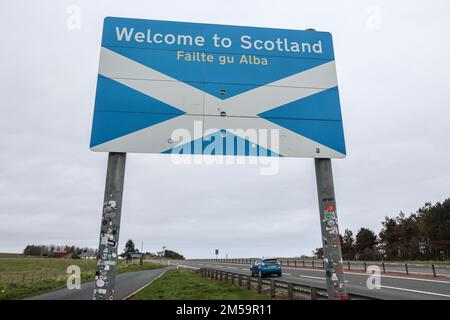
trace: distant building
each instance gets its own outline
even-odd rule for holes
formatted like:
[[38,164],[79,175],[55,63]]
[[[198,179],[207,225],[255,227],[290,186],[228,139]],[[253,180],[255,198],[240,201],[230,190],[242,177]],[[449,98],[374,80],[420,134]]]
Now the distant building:
[[65,251],[54,251],[50,253],[49,252],[49,257],[56,258],[61,258],[70,259],[72,256],[72,254]]
[[96,259],[96,254],[94,249],[87,249],[89,250],[84,250],[79,254],[80,259],[89,260],[90,260]]
[[165,255],[165,251],[166,250],[157,252],[157,256],[160,257],[164,257]]
[[133,259],[140,259],[142,255],[141,253],[137,252],[131,252],[130,254],[130,258]]

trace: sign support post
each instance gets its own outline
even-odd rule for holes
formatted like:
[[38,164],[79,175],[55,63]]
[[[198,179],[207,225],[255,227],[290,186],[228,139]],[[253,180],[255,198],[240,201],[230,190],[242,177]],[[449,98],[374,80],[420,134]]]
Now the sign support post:
[[315,168],[317,185],[320,216],[325,270],[328,296],[329,299],[338,300],[344,300],[348,299],[345,286],[343,270],[343,265],[341,247],[336,209],[336,203],[334,189],[331,159],[327,158],[323,159],[315,158]]
[[126,153],[114,153],[110,152],[108,156],[108,160],[103,210],[101,222],[100,238],[97,261],[95,280],[95,286],[93,300],[112,300],[114,297],[114,290],[116,271],[118,264],[118,249],[121,213],[126,157]]

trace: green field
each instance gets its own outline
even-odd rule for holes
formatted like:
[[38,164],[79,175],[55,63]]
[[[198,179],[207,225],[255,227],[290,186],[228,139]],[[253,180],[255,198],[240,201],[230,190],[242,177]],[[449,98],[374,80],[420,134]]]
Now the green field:
[[189,271],[181,270],[174,270],[166,272],[161,278],[156,280],[150,285],[132,297],[132,300],[269,300],[270,297],[241,288],[231,284],[205,278],[198,274]]
[[[96,260],[64,259],[25,257],[20,255],[0,254],[0,300],[5,299],[17,299],[53,290],[53,289],[65,287],[68,276],[66,273],[67,267],[71,265],[77,265],[81,271],[81,282],[94,280],[96,263]],[[124,262],[120,262],[118,271],[119,273],[153,269],[164,267],[163,265],[151,263],[144,263],[142,266],[137,263],[128,265]]]

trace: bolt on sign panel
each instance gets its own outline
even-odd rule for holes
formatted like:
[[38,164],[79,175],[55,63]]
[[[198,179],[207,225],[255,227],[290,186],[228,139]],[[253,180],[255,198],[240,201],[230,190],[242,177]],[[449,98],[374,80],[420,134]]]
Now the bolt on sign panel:
[[344,158],[346,153],[333,48],[331,33],[320,32],[177,22],[107,17],[104,21],[91,141],[92,151],[109,152],[163,153],[191,154]]

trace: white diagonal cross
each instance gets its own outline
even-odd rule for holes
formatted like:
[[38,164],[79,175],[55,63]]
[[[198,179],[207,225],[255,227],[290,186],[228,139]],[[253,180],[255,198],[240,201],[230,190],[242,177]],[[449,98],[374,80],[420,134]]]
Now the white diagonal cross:
[[[223,100],[203,91],[132,60],[102,46],[99,70],[99,74],[116,81],[137,91],[182,110],[185,114],[143,129],[104,143],[93,148],[98,151],[111,150],[123,150],[125,146],[129,152],[139,152],[144,145],[147,149],[162,152],[174,148],[170,140],[171,134],[175,129],[184,128],[191,131],[192,141],[204,137],[203,131],[210,128],[225,129],[229,128],[240,129],[279,129],[281,138],[279,154],[286,156],[295,156],[299,149],[313,157],[317,147],[331,157],[344,157],[338,152],[258,116],[261,113],[337,86],[334,61],[329,62],[288,77]],[[191,128],[194,120],[202,121],[204,117],[206,125],[201,132],[197,132]],[[270,150],[270,145],[264,145],[264,141],[256,141],[250,137],[241,137]],[[219,117],[222,111],[226,112],[226,117]],[[168,137],[158,140],[153,137]]]

